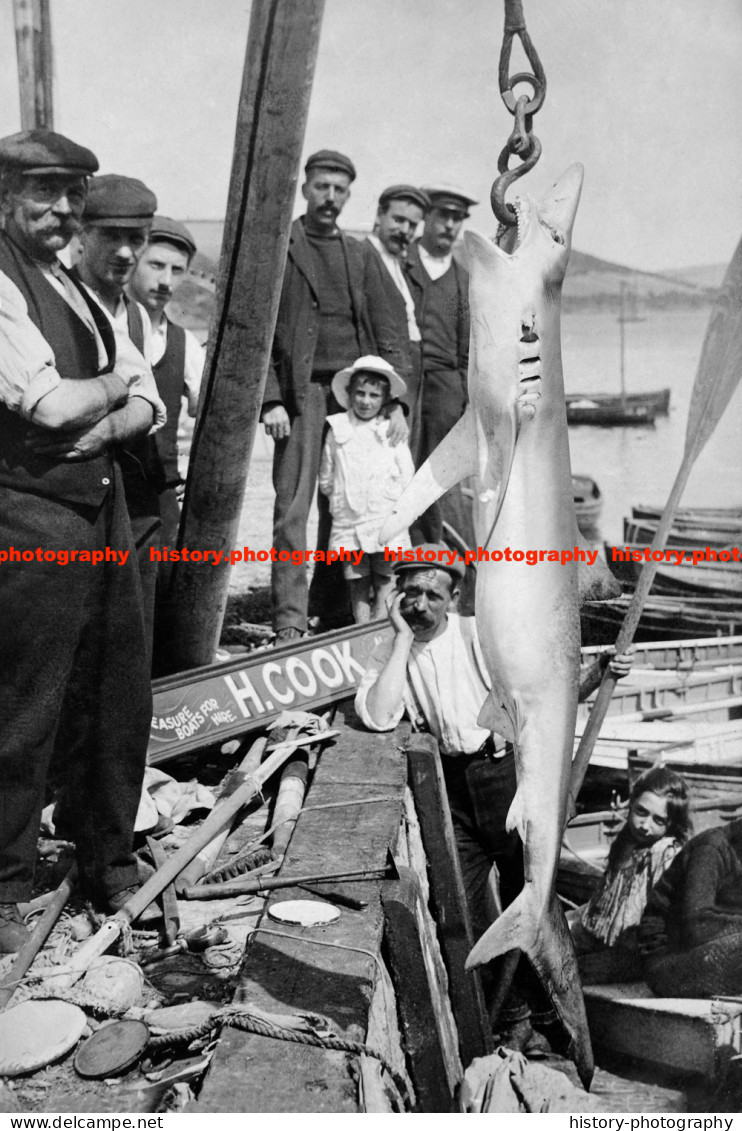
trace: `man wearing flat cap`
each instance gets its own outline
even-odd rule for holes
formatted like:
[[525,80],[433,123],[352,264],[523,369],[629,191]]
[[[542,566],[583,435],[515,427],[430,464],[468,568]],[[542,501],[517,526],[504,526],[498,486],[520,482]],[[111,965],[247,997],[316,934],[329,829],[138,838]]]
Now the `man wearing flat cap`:
[[[356,171],[349,158],[333,150],[321,150],[307,159],[302,194],[307,203],[306,214],[293,222],[261,419],[275,443],[273,482],[276,493],[273,538],[276,550],[303,551],[307,545],[307,518],[316,489],[327,415],[341,410],[330,390],[333,376],[361,355],[379,355],[395,367],[405,369],[403,351],[397,339],[379,266],[368,260],[360,243],[338,230],[337,219],[350,194]],[[287,561],[272,563],[272,592],[274,627],[278,644],[306,634],[309,597],[305,570]],[[312,586],[312,603],[327,628],[343,584],[341,572],[336,585],[328,567],[315,570]],[[326,549],[332,522],[324,495],[318,501],[320,517],[317,546]],[[401,407],[395,405],[390,418],[392,443],[406,438],[408,430]]]
[[52,131],[33,130],[0,139],[0,202],[5,219],[0,239],[0,551],[0,623],[0,953],[18,950],[28,936],[16,906],[30,897],[46,778],[53,752],[63,760],[67,813],[76,844],[83,893],[105,911],[118,910],[139,882],[132,850],[134,822],[141,790],[151,716],[151,690],[147,668],[140,587],[116,450],[152,428],[162,409],[152,378],[117,358],[110,322],[56,258],[78,227],[85,202],[88,177],[99,168],[91,151]]
[[[146,246],[157,203],[154,193],[138,179],[116,174],[109,174],[91,178],[82,218],[81,256],[73,271],[109,320],[115,336],[118,356],[130,357],[151,375],[152,329],[146,309],[127,295],[125,289]],[[142,435],[120,449],[118,455],[140,571],[148,646],[151,652],[153,638],[157,567],[150,551],[161,547],[160,493],[165,489],[165,476],[159,457],[155,435]]]
[[[188,414],[195,418],[204,362],[204,349],[192,333],[170,320],[165,309],[185,279],[196,248],[192,234],[185,225],[168,217],[155,215],[150,229],[148,242],[138,261],[127,287],[128,297],[145,308],[152,326],[151,351],[152,368],[159,392],[167,410],[167,423],[154,436],[164,479],[159,496],[161,521],[160,540],[163,546],[176,547],[185,481],[180,474],[178,459],[178,430],[182,404],[185,399]],[[158,609],[166,599],[171,569],[167,562],[158,564],[154,648],[157,667],[159,641]]]
[[[422,338],[423,368],[420,421],[420,440],[416,456],[418,466],[427,458],[462,415],[466,405],[469,337],[468,273],[453,255],[453,248],[470,208],[476,201],[455,186],[436,184],[423,188],[431,202],[421,238],[410,249],[407,260],[407,272],[416,307]],[[472,539],[471,520],[462,508],[460,488],[457,486],[429,508],[413,528],[413,536],[439,542],[442,536],[442,520],[448,520],[467,541]]]
[[419,432],[419,390],[422,367],[421,333],[417,321],[415,306],[405,271],[408,250],[431,203],[422,190],[410,184],[394,184],[380,194],[373,232],[363,244],[366,253],[378,262],[385,284],[386,294],[399,339],[407,345],[409,362],[405,375],[407,390],[404,400],[409,409],[410,447],[414,458]]
[[[461,925],[473,942],[484,933],[494,916],[498,899],[506,907],[521,891],[524,881],[522,844],[516,830],[507,830],[507,817],[518,787],[513,744],[479,724],[480,711],[491,690],[491,681],[478,638],[475,618],[458,615],[456,610],[465,564],[442,543],[425,543],[405,553],[393,566],[398,589],[388,604],[392,638],[384,637],[372,652],[356,695],[355,709],[364,725],[375,732],[395,729],[405,713],[419,729],[429,731],[437,741],[471,921]],[[534,1025],[540,1025],[550,1038],[560,1037],[554,1011],[529,963],[523,959],[499,1017],[500,1043],[529,1052],[545,1051],[543,1039],[533,1032]],[[632,661],[629,654],[617,657],[606,654],[598,665],[584,672],[579,695],[583,699],[595,689],[607,664],[618,679],[629,673]],[[496,987],[487,968],[483,976],[485,992],[491,995]],[[499,893],[492,893],[490,869],[497,864]]]

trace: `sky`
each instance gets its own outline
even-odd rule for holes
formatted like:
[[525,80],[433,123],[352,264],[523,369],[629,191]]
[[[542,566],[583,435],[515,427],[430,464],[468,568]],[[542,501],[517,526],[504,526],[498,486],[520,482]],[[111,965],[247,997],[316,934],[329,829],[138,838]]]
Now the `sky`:
[[[549,81],[545,105],[533,122],[544,149],[540,165],[518,184],[537,196],[573,161],[582,161],[587,174],[573,241],[579,250],[640,269],[655,271],[728,261],[741,232],[742,0],[523,0],[527,26]],[[501,0],[327,0],[303,153],[330,146],[350,154],[360,173],[341,221],[347,228],[370,227],[379,193],[390,182],[453,182],[484,203],[474,208],[468,225],[490,233],[495,227],[488,200],[498,158],[513,125],[496,88],[504,8]],[[104,171],[138,176],[157,192],[161,211],[180,218],[222,219],[226,206],[237,107],[251,4],[236,0],[51,0],[55,69],[55,128],[94,150]],[[0,0],[0,135],[20,129],[11,0]]]

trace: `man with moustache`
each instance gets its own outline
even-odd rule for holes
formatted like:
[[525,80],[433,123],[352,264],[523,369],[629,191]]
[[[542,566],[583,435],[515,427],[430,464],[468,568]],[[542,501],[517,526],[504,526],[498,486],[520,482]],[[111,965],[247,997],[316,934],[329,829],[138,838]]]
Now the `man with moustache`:
[[178,425],[183,398],[187,403],[188,415],[195,417],[204,362],[204,349],[192,333],[171,321],[164,309],[185,279],[196,249],[195,240],[185,225],[168,217],[155,215],[150,229],[148,242],[138,261],[127,287],[128,296],[147,310],[152,327],[151,350],[152,368],[159,392],[167,409],[167,423],[155,436],[159,457],[164,471],[165,483],[160,495],[162,525],[161,538],[164,545],[174,547],[177,541],[181,502],[185,483],[179,472],[177,441]]
[[[466,406],[469,336],[468,272],[453,256],[453,248],[471,206],[477,202],[461,190],[453,186],[439,184],[423,187],[431,202],[421,238],[410,248],[407,259],[407,272],[416,307],[422,339],[423,369],[420,420],[420,438],[416,462],[418,466],[427,458],[462,415]],[[452,523],[473,546],[472,520],[462,521],[461,488],[455,487],[425,512],[416,525],[425,540],[441,541],[443,518]]]
[[397,184],[388,187],[381,193],[373,232],[363,244],[367,254],[378,261],[385,283],[387,297],[399,339],[408,346],[409,364],[403,374],[407,385],[407,393],[404,400],[409,410],[410,446],[414,459],[419,430],[419,390],[422,367],[421,333],[417,321],[414,302],[404,269],[409,247],[419,226],[430,206],[430,201],[422,190],[407,184]]
[[[132,850],[134,822],[141,792],[152,707],[146,656],[140,588],[116,451],[120,445],[148,431],[164,413],[150,374],[116,355],[110,323],[56,257],[79,226],[90,176],[99,166],[91,151],[50,130],[31,130],[0,139],[0,201],[5,219],[0,241],[0,548],[5,552],[0,593],[0,953],[12,953],[29,938],[16,904],[31,897],[38,831],[48,768],[59,732],[69,721],[76,745],[66,763],[66,790],[83,894],[106,912],[117,911],[135,891],[139,880]],[[60,567],[56,555],[74,551],[83,556]]]
[[[93,299],[97,301],[110,322],[115,335],[119,354],[135,349],[143,364],[151,369],[152,349],[152,328],[145,308],[127,296],[125,289],[146,246],[157,203],[155,195],[139,180],[115,173],[92,178],[85,205],[81,235],[81,256],[74,271]],[[161,526],[160,495],[165,486],[165,475],[159,458],[155,435],[144,435],[120,450],[119,458],[142,584],[145,623],[150,652],[153,638],[157,567],[149,551],[160,548]]]
[[[422,557],[432,551],[439,565],[400,561],[393,565],[398,587],[388,606],[393,638],[383,640],[373,651],[356,694],[355,708],[362,722],[373,731],[389,731],[398,725],[405,712],[420,730],[430,731],[438,742],[454,832],[475,940],[482,935],[492,920],[492,902],[489,894],[491,866],[497,864],[500,902],[506,907],[521,891],[524,881],[522,844],[516,830],[507,832],[506,819],[517,789],[514,747],[501,736],[480,726],[477,719],[492,686],[479,642],[475,620],[455,612],[466,567],[460,558],[449,564],[446,545],[427,543],[418,548]],[[519,966],[516,980],[498,1020],[503,1044],[533,1052],[545,1046],[532,1030],[536,1021],[552,1037],[557,1035],[554,1012],[529,964],[524,959]],[[606,653],[581,677],[580,696],[582,700],[599,685],[605,665],[619,678],[629,674],[632,648],[619,657]],[[485,970],[485,989],[490,995],[495,988],[491,977]]]
[[[307,203],[306,214],[293,222],[261,419],[275,443],[273,478],[275,492],[273,543],[276,550],[305,551],[307,542],[307,521],[317,482],[327,416],[341,410],[330,391],[333,376],[361,356],[375,354],[404,369],[404,358],[390,314],[380,267],[366,257],[361,244],[342,233],[336,221],[349,197],[356,170],[350,158],[336,151],[321,150],[307,159],[302,194]],[[276,643],[287,643],[306,634],[309,597],[305,570],[287,561],[274,561],[272,568],[272,599]],[[338,593],[345,591],[341,573],[329,567],[315,569],[311,599],[324,627],[330,627],[339,607]],[[318,549],[327,548],[332,519],[326,497],[319,496]],[[400,405],[392,407],[390,439],[393,443],[406,438],[408,430]]]

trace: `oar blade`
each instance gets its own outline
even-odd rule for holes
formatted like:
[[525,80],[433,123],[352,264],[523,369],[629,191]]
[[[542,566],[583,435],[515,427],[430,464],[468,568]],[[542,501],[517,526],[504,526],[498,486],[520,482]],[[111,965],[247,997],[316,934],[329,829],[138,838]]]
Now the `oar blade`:
[[715,302],[702,350],[690,404],[686,434],[685,453],[695,459],[711,435],[724,412],[742,376],[742,238],[729,265],[719,294]]

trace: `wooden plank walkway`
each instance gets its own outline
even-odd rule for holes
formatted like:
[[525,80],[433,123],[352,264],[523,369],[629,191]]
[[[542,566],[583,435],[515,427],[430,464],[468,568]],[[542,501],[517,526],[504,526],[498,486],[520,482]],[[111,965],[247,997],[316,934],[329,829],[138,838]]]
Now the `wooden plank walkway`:
[[[303,928],[274,922],[267,916],[267,908],[288,899],[315,899],[300,888],[281,889],[271,895],[258,930],[249,942],[236,1001],[249,1001],[272,1013],[314,1012],[328,1018],[339,1035],[358,1042],[365,1039],[383,932],[380,880],[349,884],[347,890],[369,901],[364,911],[340,910],[340,920],[324,928]],[[321,755],[281,871],[308,874],[344,869],[383,869],[389,847],[395,847],[400,827],[406,778],[406,758],[400,751],[400,733],[378,735],[354,728],[353,722]],[[349,1071],[348,1054],[225,1029],[198,1101],[191,1109],[200,1112],[358,1112],[357,1083]],[[333,943],[345,950],[316,944]],[[378,796],[389,800],[367,803]]]

